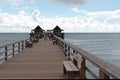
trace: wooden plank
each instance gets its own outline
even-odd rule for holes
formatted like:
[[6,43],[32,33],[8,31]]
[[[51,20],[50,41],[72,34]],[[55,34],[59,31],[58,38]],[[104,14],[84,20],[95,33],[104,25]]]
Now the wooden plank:
[[23,51],[11,58],[9,60],[4,63],[0,65],[0,79],[63,79],[65,78],[63,72],[63,64],[62,62],[67,59],[66,58],[63,53],[59,48],[57,45],[53,45],[52,42],[53,41],[45,41],[41,39],[38,43],[33,44],[33,47],[31,48],[24,49]]
[[69,63],[73,71],[79,71],[77,67],[74,65],[72,61],[69,61]]
[[79,71],[73,63],[72,61],[63,61],[64,66],[63,64],[64,68],[63,66],[64,69],[64,73],[67,73],[67,78],[69,79],[73,79],[75,74],[74,72],[78,72]]
[[68,71],[73,71],[72,68],[69,63],[71,61],[63,61],[64,66],[67,72]]

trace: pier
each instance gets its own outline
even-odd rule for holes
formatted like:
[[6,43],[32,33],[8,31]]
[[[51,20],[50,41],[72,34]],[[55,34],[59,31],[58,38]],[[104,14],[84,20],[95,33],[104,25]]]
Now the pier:
[[53,41],[45,41],[42,39],[38,42],[34,44],[33,44],[32,48],[28,48],[22,51],[18,54],[17,54],[13,57],[9,59],[7,59],[7,61],[0,65],[0,80],[1,78],[3,79],[7,79],[5,78],[10,79],[62,79],[64,78],[62,70],[63,66],[62,68],[62,61],[66,60],[65,56],[64,55],[60,49],[57,45],[53,45],[52,42]]
[[[28,40],[30,40],[31,39],[26,39],[9,44],[2,46],[0,46],[1,51],[0,54],[1,55],[4,57],[0,58],[0,61],[4,61],[2,62],[4,63],[0,64],[0,79],[120,79],[120,69],[117,67],[109,63],[90,53],[74,45],[55,35],[53,35],[54,40],[53,39],[49,41],[50,40],[44,40],[43,38],[39,39],[36,41],[30,46],[28,44]],[[92,65],[95,67],[90,67],[90,65]],[[55,41],[54,45],[53,42],[54,41]],[[94,71],[91,69],[95,69]]]

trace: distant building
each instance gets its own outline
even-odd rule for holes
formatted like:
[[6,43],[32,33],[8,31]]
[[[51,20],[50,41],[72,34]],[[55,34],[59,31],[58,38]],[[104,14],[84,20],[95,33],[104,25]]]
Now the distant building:
[[31,34],[32,32],[36,38],[38,35],[41,39],[43,36],[43,34],[45,30],[44,30],[38,25],[35,29],[31,30]]
[[61,32],[65,30],[61,29],[58,25],[52,30],[53,32],[53,34],[57,36],[62,38],[63,40],[64,38],[64,33]]

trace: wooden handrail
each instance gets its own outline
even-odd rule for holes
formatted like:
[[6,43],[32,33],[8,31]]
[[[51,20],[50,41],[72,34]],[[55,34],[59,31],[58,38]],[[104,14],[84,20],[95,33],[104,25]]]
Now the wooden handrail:
[[[62,49],[65,49],[65,50],[63,50],[65,53],[69,51],[67,51],[66,52],[66,46],[72,49],[74,50],[72,51],[76,51],[78,53],[84,58],[96,66],[99,70],[99,78],[102,79],[107,79],[111,77],[114,79],[120,79],[120,68],[119,68],[114,65],[107,62],[102,59],[101,59],[98,57],[94,55],[89,52],[82,49],[66,41],[54,35],[54,36],[57,40],[59,44],[59,47],[60,45],[65,47]],[[61,42],[64,44],[60,44]]]
[[24,39],[20,40],[14,42],[3,45],[0,46],[0,48],[2,48],[6,46],[8,46],[14,44],[15,44],[22,41],[29,40],[29,38]]
[[[1,53],[0,51],[0,55],[3,54],[5,54],[4,59],[5,57],[5,61],[9,59],[7,58],[12,55],[14,56],[17,51],[18,53],[22,50],[23,50],[26,45],[25,43],[27,42],[25,41],[30,39],[28,38],[26,39],[20,40],[15,42],[4,45],[0,46],[0,49],[4,49]],[[11,50],[13,52],[10,54],[7,53]],[[11,46],[10,47],[10,48],[7,47]],[[16,44],[17,44],[17,45],[16,46]],[[15,50],[16,49],[18,50]],[[3,60],[3,59],[2,58],[2,60]]]

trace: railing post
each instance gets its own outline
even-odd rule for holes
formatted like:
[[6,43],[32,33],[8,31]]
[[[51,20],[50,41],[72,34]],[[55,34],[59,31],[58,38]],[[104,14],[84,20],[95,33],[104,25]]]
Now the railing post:
[[28,48],[28,42],[29,41],[25,40],[25,48]]
[[18,42],[18,54],[20,51],[20,42]]
[[24,48],[24,41],[22,41],[22,51]]
[[109,79],[111,78],[100,69],[99,70],[99,79]]
[[73,52],[73,57],[72,55],[73,61],[73,62],[77,67],[77,61],[73,58],[74,55],[75,53],[76,55],[76,51],[74,49]]
[[5,48],[5,59],[7,62],[7,45]]
[[77,52],[77,51],[73,50],[73,55],[78,53]]
[[65,43],[63,43],[63,51],[65,54]]
[[14,55],[14,48],[15,48],[13,43],[13,57]]
[[81,65],[80,78],[82,79],[86,79],[86,61],[84,57],[82,57],[83,61],[82,61]]
[[62,49],[64,52],[64,42],[62,42]]
[[62,45],[63,47],[62,41],[58,41],[60,42],[60,46],[63,51],[63,49]]
[[61,49],[62,49],[62,43],[59,39],[58,41],[58,44]]
[[70,58],[70,47],[68,45],[68,60],[72,60]]
[[66,52],[67,54],[67,45],[65,43],[64,48],[64,52],[65,56],[67,56]]

